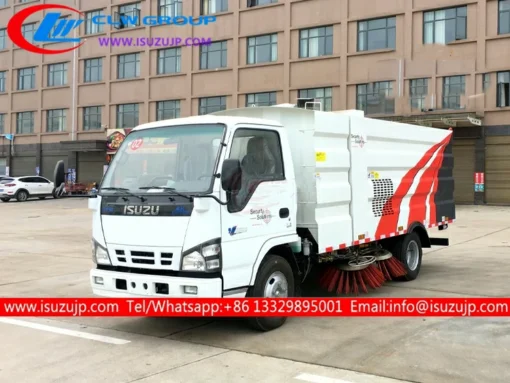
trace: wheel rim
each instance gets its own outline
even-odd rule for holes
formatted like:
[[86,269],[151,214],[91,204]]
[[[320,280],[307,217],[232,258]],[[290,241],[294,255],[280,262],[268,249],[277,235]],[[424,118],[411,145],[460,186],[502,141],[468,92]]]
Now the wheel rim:
[[27,196],[25,192],[20,192],[19,197],[20,195],[20,200],[23,201],[25,201],[27,198]]
[[272,274],[268,279],[265,286],[264,291],[264,297],[269,298],[273,298],[288,297],[288,283],[286,278],[283,273],[277,271]]
[[419,253],[418,244],[414,241],[410,241],[407,247],[406,256],[407,265],[409,269],[414,271],[417,268],[419,260]]

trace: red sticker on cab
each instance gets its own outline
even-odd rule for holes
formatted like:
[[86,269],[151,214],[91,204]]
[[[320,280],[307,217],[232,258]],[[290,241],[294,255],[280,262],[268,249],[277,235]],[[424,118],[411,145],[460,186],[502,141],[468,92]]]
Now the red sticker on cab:
[[135,151],[141,147],[142,147],[143,143],[143,138],[139,138],[135,140],[130,144],[131,150]]

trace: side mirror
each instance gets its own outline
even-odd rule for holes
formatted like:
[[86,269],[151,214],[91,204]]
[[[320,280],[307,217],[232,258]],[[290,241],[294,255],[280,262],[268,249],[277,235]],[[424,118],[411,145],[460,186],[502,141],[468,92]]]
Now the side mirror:
[[226,159],[223,163],[221,174],[221,180],[222,188],[226,191],[231,192],[238,191],[234,189],[236,185],[234,183],[236,179],[241,173],[241,168],[240,161],[236,159]]

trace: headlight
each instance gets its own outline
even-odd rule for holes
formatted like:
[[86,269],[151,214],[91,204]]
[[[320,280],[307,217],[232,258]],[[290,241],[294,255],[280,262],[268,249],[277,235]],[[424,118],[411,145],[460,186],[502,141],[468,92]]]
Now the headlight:
[[219,244],[219,240],[213,240],[215,241],[210,241],[191,249],[183,253],[181,267],[181,271],[208,272],[217,272],[221,270],[221,245]]
[[95,241],[93,239],[92,246],[92,258],[94,262],[94,263],[98,264],[107,265],[111,265],[111,263],[107,249],[104,248]]

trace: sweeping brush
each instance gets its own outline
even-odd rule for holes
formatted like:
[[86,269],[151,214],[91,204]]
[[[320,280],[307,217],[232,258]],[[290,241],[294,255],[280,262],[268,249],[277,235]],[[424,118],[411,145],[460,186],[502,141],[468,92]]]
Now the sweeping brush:
[[382,249],[375,254],[376,261],[379,268],[382,273],[387,281],[391,281],[405,276],[407,272],[402,263],[397,260],[389,251]]
[[337,295],[344,294],[352,294],[357,295],[362,291],[368,294],[368,288],[376,289],[382,286],[385,282],[385,278],[381,271],[376,265],[376,258],[372,256],[363,256],[351,260],[346,264],[338,264],[328,267],[319,282],[321,287],[331,293],[335,291]]

